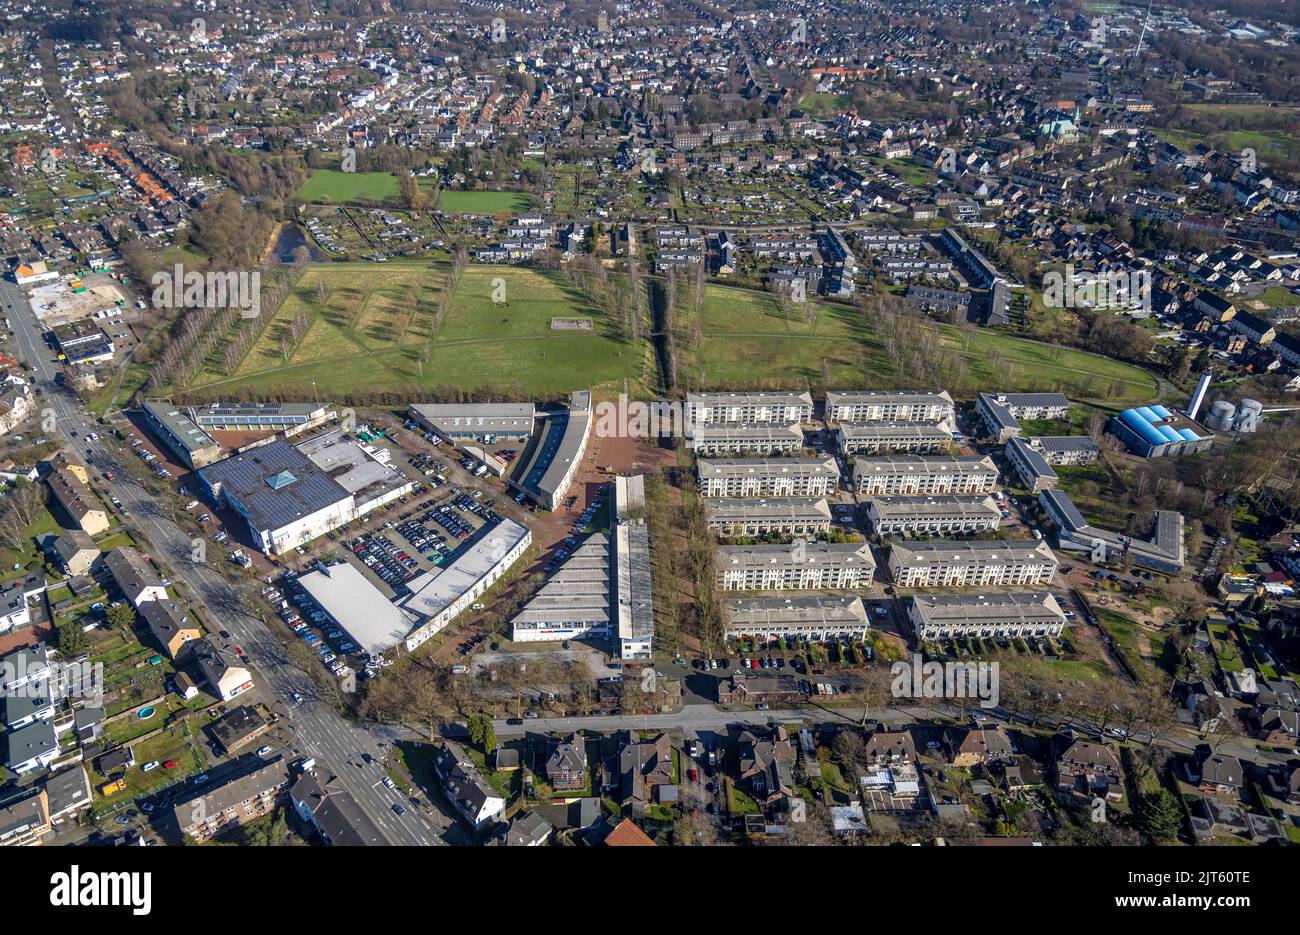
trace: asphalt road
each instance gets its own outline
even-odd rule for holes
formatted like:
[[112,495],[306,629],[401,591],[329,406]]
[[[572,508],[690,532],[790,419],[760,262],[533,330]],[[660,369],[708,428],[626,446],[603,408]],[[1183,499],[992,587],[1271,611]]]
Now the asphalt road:
[[[12,283],[0,280],[0,303],[14,330],[8,351],[33,366],[32,377],[41,394],[38,420],[47,425],[52,414],[55,434],[44,431],[47,437],[60,439],[76,461],[85,462],[88,447],[94,455],[91,473],[100,475],[96,486],[119,498],[131,514],[131,525],[152,544],[154,559],[161,559],[174,569],[173,580],[183,583],[252,658],[256,680],[267,701],[287,699],[294,691],[302,695],[305,703],[285,710],[294,738],[289,746],[294,754],[315,757],[338,773],[340,781],[395,845],[439,845],[452,819],[435,811],[421,812],[399,791],[384,787],[382,763],[388,756],[388,744],[406,735],[404,731],[365,727],[341,716],[327,702],[320,700],[309,676],[290,662],[282,638],[243,605],[240,593],[213,568],[190,561],[191,538],[164,515],[149,492],[139,485],[102,441],[86,442],[86,435],[99,429],[68,391],[55,383],[56,366],[35,317],[20,289]],[[369,754],[377,763],[365,766],[361,754]],[[406,814],[395,814],[391,806],[402,803]],[[103,470],[113,471],[114,481],[102,480]]]

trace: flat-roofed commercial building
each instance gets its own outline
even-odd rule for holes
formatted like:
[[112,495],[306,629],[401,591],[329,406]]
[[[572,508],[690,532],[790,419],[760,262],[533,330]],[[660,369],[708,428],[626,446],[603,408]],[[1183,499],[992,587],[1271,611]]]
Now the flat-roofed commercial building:
[[296,581],[312,602],[370,658],[376,658],[392,647],[402,642],[413,627],[413,621],[389,600],[357,567],[345,560],[332,565],[320,564],[313,570],[300,575]]
[[811,421],[813,404],[810,393],[779,392],[722,392],[688,393],[686,403],[686,422],[688,426],[710,423],[741,423],[745,424],[768,423],[805,423]]
[[171,451],[192,469],[202,468],[219,460],[222,455],[222,449],[191,417],[185,409],[166,400],[146,400],[142,408],[146,423],[164,442]]
[[899,451],[924,452],[942,452],[952,444],[952,433],[937,423],[905,422],[840,422],[836,435],[839,447],[845,455],[869,454]]
[[532,453],[510,481],[511,486],[525,494],[530,499],[547,509],[554,510],[561,503],[581,464],[591,431],[592,423],[591,396],[590,391],[576,391],[571,396],[569,407],[546,417],[541,436],[532,448]]
[[1049,591],[979,595],[916,595],[907,600],[907,616],[917,639],[923,641],[945,638],[974,637],[985,638],[1060,637],[1065,625],[1064,614],[1055,596]]
[[1214,442],[1213,434],[1185,415],[1158,404],[1127,409],[1112,418],[1109,428],[1135,455],[1148,458],[1173,457],[1198,453],[1210,449]]
[[387,449],[369,449],[339,429],[316,436],[297,446],[281,439],[247,450],[197,471],[211,499],[234,510],[243,518],[260,550],[269,555],[280,555],[397,498],[412,489],[415,483],[379,458],[387,456]]
[[841,474],[833,458],[807,458],[793,457],[769,459],[702,459],[697,463],[699,493],[707,497],[821,497],[835,495]]
[[559,641],[594,636],[609,638],[611,622],[611,553],[609,537],[602,533],[595,533],[584,540],[511,620],[511,639],[517,642]]
[[723,613],[727,635],[731,637],[752,636],[764,639],[797,636],[814,642],[843,637],[865,638],[869,627],[866,609],[861,598],[856,596],[808,596],[735,598],[724,601]]
[[1061,490],[1047,489],[1039,493],[1039,504],[1057,529],[1058,540],[1061,548],[1088,552],[1092,561],[1100,563],[1122,560],[1126,556],[1135,564],[1174,575],[1181,571],[1186,561],[1183,515],[1175,511],[1156,511],[1153,539],[1146,540],[1093,526],[1086,520],[1070,498]]
[[951,424],[954,414],[954,401],[947,391],[828,391],[826,399],[826,421],[833,422],[913,422]]
[[1027,586],[1051,584],[1059,562],[1046,542],[1029,540],[997,541],[932,540],[917,542],[891,542],[888,566],[896,585],[903,587],[942,587]]
[[771,423],[721,423],[688,425],[688,440],[691,448],[697,455],[704,456],[755,453],[761,455],[798,452],[804,448],[804,437],[798,423],[792,422],[787,424]]
[[482,527],[470,547],[447,566],[418,576],[407,583],[410,594],[401,601],[401,607],[421,622],[420,626],[409,634],[404,643],[407,651],[412,651],[438,632],[468,607],[524,555],[532,541],[531,530],[508,518],[504,518],[492,526]]
[[994,492],[1000,474],[989,456],[901,456],[893,457],[855,459],[853,474],[855,491],[864,496],[895,495],[973,494]]
[[869,546],[864,543],[809,543],[798,542],[791,544],[719,545],[715,556],[716,584],[722,590],[775,590],[854,589],[870,586],[876,565]]
[[290,436],[325,422],[335,414],[331,407],[321,403],[293,403],[271,402],[229,403],[216,402],[191,408],[194,421],[206,431],[275,431]]
[[992,496],[966,496],[914,497],[872,497],[867,504],[867,515],[874,531],[882,535],[909,533],[936,534],[995,530],[1000,526],[1001,510]]
[[755,536],[771,533],[794,535],[811,535],[829,530],[831,523],[831,510],[825,498],[768,498],[764,499],[712,499],[705,502],[709,526],[720,536]]
[[454,403],[450,404],[411,404],[408,408],[408,415],[411,420],[454,444],[469,441],[486,443],[488,439],[519,442],[526,441],[533,433],[536,415],[533,403]]
[[615,478],[613,507],[614,619],[617,630],[617,651],[622,660],[649,659],[652,654],[654,628],[653,595],[648,528],[644,518],[645,495],[643,475]]

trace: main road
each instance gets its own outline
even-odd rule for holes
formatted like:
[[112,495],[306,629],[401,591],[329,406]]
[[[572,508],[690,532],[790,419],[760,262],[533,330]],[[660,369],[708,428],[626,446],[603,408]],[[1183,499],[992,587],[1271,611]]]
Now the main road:
[[[39,393],[38,419],[47,438],[60,440],[72,459],[85,464],[91,453],[91,474],[111,470],[115,479],[96,481],[130,511],[132,526],[151,544],[153,556],[171,566],[173,579],[192,592],[190,596],[212,614],[250,656],[268,705],[286,716],[291,731],[290,749],[296,754],[316,757],[336,771],[340,782],[395,845],[440,845],[451,820],[431,808],[417,807],[401,792],[383,785],[384,766],[393,742],[410,736],[405,730],[363,726],[340,715],[316,690],[309,675],[289,661],[286,643],[263,619],[250,611],[238,590],[213,567],[191,561],[192,538],[171,521],[153,498],[101,441],[89,442],[86,435],[96,431],[95,423],[66,388],[54,381],[59,368],[44,340],[38,322],[24,295],[14,283],[0,280],[0,302],[15,334],[9,352],[30,364],[30,376]],[[304,697],[302,704],[286,704],[294,692]],[[404,815],[393,811],[393,805],[403,805]]]

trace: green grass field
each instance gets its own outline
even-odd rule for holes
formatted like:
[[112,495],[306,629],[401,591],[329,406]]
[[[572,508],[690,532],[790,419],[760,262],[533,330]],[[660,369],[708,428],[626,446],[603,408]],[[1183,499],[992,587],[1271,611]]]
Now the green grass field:
[[[701,345],[695,362],[700,385],[710,387],[798,386],[808,382],[821,389],[827,379],[836,386],[891,388],[907,383],[906,374],[899,374],[883,347],[854,308],[827,303],[811,325],[801,312],[783,313],[769,294],[710,285],[706,287],[701,320]],[[948,387],[966,396],[971,390],[993,386],[1010,391],[1061,391],[1074,398],[1111,403],[1146,401],[1155,397],[1159,388],[1154,376],[1136,367],[1086,352],[1031,341],[985,330],[968,331],[939,325],[943,348],[963,358],[969,388]]]
[[439,207],[443,212],[452,213],[490,215],[505,211],[516,213],[528,211],[532,205],[531,199],[527,194],[515,192],[495,192],[491,191],[471,192],[443,190],[440,195]]
[[[350,173],[329,169],[320,169],[296,191],[295,196],[307,202],[358,203],[396,203],[399,198],[398,179],[394,174],[383,172],[356,172]],[[489,215],[504,211],[519,213],[529,210],[532,204],[531,197],[524,193],[487,191],[477,192],[443,191],[440,195],[439,208],[448,213]],[[427,180],[421,179],[421,186],[426,187]]]
[[302,200],[312,202],[327,200],[337,203],[397,201],[398,195],[397,177],[390,173],[380,172],[358,172],[346,173],[338,170],[322,169],[315,172],[310,179],[299,188],[295,195]]
[[[644,350],[627,345],[608,330],[602,312],[592,307],[560,277],[516,267],[469,266],[464,271],[440,329],[435,332],[435,299],[448,268],[423,262],[397,262],[386,264],[324,264],[310,269],[233,375],[210,366],[189,389],[213,397],[237,389],[346,400],[352,392],[415,392],[459,388],[538,398],[554,397],[580,387],[620,386],[625,378],[638,387],[647,357]],[[584,316],[596,321],[592,332],[551,331],[550,320],[561,316]],[[305,307],[312,322],[296,346],[283,345],[289,323]],[[498,307],[492,299],[497,280],[504,284],[506,304]],[[321,305],[318,282],[328,284],[328,300]],[[426,343],[430,354],[421,369],[419,357]]]

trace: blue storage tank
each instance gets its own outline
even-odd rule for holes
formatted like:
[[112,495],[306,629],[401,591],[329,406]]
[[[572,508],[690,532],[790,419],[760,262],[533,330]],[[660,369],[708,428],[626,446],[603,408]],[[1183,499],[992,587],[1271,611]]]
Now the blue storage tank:
[[1157,404],[1150,407],[1160,418],[1165,419],[1170,418],[1171,412],[1167,408],[1162,405]]
[[1192,430],[1188,428],[1179,429],[1179,433],[1182,438],[1187,441],[1196,441],[1201,440],[1202,437]]

